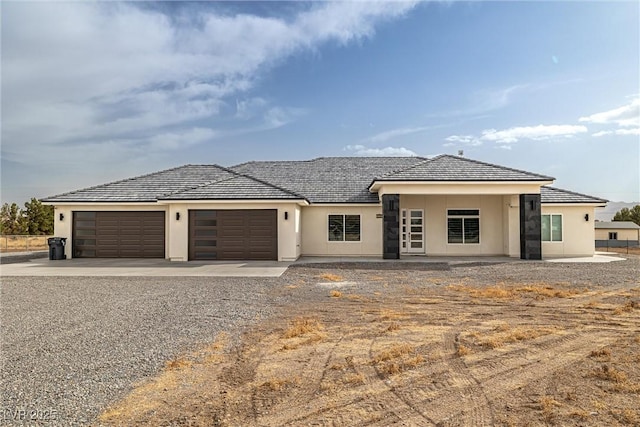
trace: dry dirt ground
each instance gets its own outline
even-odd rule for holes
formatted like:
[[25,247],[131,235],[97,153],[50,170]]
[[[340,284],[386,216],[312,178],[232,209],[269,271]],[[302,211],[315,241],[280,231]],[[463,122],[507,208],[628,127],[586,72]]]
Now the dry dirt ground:
[[[436,269],[422,271],[342,268],[338,266],[292,268],[285,274],[278,292],[291,295],[293,302],[280,315],[250,329],[234,345],[226,334],[207,347],[168,362],[159,376],[138,385],[131,394],[102,413],[97,423],[104,425],[265,426],[298,425],[329,426],[476,426],[485,425],[640,426],[640,286],[638,261],[598,266],[593,277],[584,265],[536,263],[530,273],[528,264],[491,268],[487,273],[471,266],[451,272]],[[618,273],[618,278],[607,277],[607,271]]]

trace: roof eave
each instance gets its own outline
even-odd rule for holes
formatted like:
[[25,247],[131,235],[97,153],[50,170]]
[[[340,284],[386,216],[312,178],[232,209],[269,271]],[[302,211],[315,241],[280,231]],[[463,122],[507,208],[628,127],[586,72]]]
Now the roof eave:
[[477,180],[469,179],[447,180],[394,180],[374,179],[369,187],[369,192],[376,192],[379,187],[384,184],[400,184],[404,185],[421,184],[468,184],[472,183],[477,184],[535,184],[542,186],[553,183],[553,180],[546,179],[524,180]]

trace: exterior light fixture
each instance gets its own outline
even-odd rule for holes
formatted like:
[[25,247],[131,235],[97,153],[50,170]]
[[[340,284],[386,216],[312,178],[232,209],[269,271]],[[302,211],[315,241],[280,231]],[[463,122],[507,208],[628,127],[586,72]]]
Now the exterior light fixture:
[[288,220],[289,214],[288,216],[288,211],[285,211],[284,214],[284,219],[287,220]]
[[585,221],[589,221],[589,215],[587,212],[584,217]]
[[64,220],[64,215],[65,214],[61,213],[59,215],[59,220],[62,221]]
[[180,219],[180,213],[178,212],[176,212],[176,220],[179,221]]

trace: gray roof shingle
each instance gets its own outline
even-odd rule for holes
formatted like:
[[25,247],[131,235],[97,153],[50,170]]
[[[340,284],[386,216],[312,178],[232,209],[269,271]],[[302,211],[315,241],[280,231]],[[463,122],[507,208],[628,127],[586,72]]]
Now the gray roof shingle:
[[171,195],[160,197],[161,200],[210,200],[214,199],[219,200],[265,200],[269,199],[288,200],[300,200],[305,198],[267,183],[264,183],[252,178],[240,175],[236,175],[231,177],[215,182],[199,186],[195,188],[171,194]]
[[371,180],[376,176],[401,170],[426,160],[420,157],[323,157],[307,161],[258,161],[241,164],[230,168],[235,171],[273,184],[298,194],[302,194],[312,203],[379,203],[378,196],[368,190]]
[[[379,203],[378,195],[369,191],[372,181],[396,181],[400,180],[429,181],[546,181],[554,178],[449,155],[443,155],[430,159],[419,157],[324,157],[306,161],[254,161],[227,168],[216,165],[188,165],[49,197],[42,200],[49,203],[66,202],[154,202],[160,200],[305,200],[311,203]],[[606,203],[602,199],[550,187],[542,187],[542,203]]]
[[607,200],[558,188],[547,186],[541,186],[541,203],[546,204],[563,203],[575,203],[582,204],[586,203],[590,204],[595,203],[603,205],[607,203]]
[[595,229],[636,229],[634,230],[640,229],[640,226],[630,221],[614,221],[610,222],[600,221],[595,221]]
[[520,170],[451,155],[441,155],[423,161],[405,169],[378,176],[374,181],[554,181],[553,177],[546,176]]
[[230,178],[234,176],[233,172],[217,165],[187,165],[123,180],[65,193],[43,199],[46,202],[148,202],[155,201],[160,197],[189,189],[208,183]]

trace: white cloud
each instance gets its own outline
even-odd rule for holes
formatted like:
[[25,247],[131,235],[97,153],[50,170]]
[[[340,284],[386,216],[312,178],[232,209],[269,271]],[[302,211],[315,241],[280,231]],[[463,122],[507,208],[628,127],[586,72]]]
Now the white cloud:
[[636,97],[629,102],[628,104],[621,107],[579,118],[579,122],[585,122],[599,124],[615,124],[621,127],[636,127],[640,126],[640,97]]
[[371,157],[408,157],[417,156],[417,154],[410,150],[403,147],[396,147],[374,148],[368,148],[363,145],[348,145],[342,150],[353,152],[356,156]]
[[480,139],[486,141],[490,141],[498,143],[514,143],[521,139],[542,140],[561,137],[566,138],[570,138],[577,134],[587,132],[587,127],[578,125],[539,125],[535,126],[515,127],[503,130],[497,130],[493,129],[483,130]]
[[[210,138],[197,138],[192,128],[214,128],[216,136],[220,126],[241,127],[246,119],[254,117],[262,122],[262,128],[273,128],[286,125],[305,112],[301,109],[275,105],[259,98],[235,102],[255,86],[264,73],[296,52],[315,49],[327,42],[348,43],[372,36],[380,22],[402,16],[415,6],[414,2],[333,2],[295,5],[299,11],[284,18],[222,13],[215,3],[184,8],[181,16],[166,15],[158,9],[140,7],[134,3],[93,2],[89,3],[11,3],[3,4],[3,66],[2,85],[3,107],[3,155],[15,161],[49,161],[62,153],[59,147],[81,141],[94,145],[142,145],[154,150],[171,150],[177,144],[175,137],[191,135],[191,143],[206,143]],[[98,164],[102,161],[96,156],[87,156]]]
[[599,137],[609,135],[617,135],[622,136],[629,135],[633,135],[637,136],[640,135],[640,128],[634,128],[632,129],[621,129],[606,131],[600,131],[592,134],[593,137]]
[[465,145],[476,146],[482,145],[482,141],[471,135],[452,135],[444,139],[450,143],[450,145],[446,145],[444,146],[456,145],[453,143],[460,143]]

